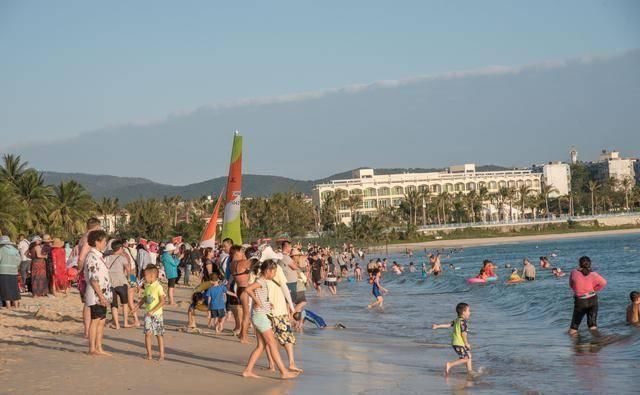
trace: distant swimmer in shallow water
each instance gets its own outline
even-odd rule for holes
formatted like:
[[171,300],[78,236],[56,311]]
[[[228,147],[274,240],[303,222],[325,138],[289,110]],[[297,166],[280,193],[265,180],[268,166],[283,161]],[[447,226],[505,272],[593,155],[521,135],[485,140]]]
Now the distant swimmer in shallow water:
[[381,296],[389,291],[381,286],[380,283],[381,274],[379,270],[375,270],[372,277],[372,294],[376,300],[372,303],[368,305],[369,310],[374,307],[383,307],[384,298]]
[[640,325],[640,292],[634,291],[630,293],[631,303],[627,307],[626,315],[626,319],[627,323],[635,325]]
[[535,265],[531,264],[529,260],[525,258],[523,261],[523,276],[525,280],[530,281],[534,281],[536,277],[536,272]]
[[409,265],[409,269],[408,269],[410,273],[416,272],[416,268],[413,262],[410,262]]
[[355,264],[354,273],[355,281],[362,281],[362,270],[360,267],[358,263]]
[[542,256],[538,259],[540,260],[540,265],[542,269],[548,269],[552,266],[551,265],[547,257],[546,256]]
[[439,276],[442,272],[441,262],[440,259],[440,255],[441,254],[437,253],[435,255],[431,254],[429,255],[429,259],[431,267],[427,274],[432,274],[435,276]]
[[486,275],[486,277],[497,277],[497,276],[494,271],[494,266],[492,261],[490,260],[484,260],[483,262],[483,266],[484,272]]
[[423,279],[427,277],[428,269],[427,271],[426,263],[423,263],[421,267],[421,275]]
[[520,276],[518,273],[518,271],[515,267],[514,269],[513,267],[512,272],[508,280],[510,282],[514,282],[512,283],[524,281]]
[[556,267],[552,269],[552,275],[553,273],[555,277],[561,277],[565,276],[566,273],[562,271],[563,270],[559,267]]
[[473,374],[472,363],[471,346],[469,343],[467,335],[468,329],[467,323],[471,313],[469,305],[465,303],[460,303],[456,306],[457,318],[449,324],[432,324],[432,330],[440,329],[453,328],[452,333],[452,347],[460,359],[445,364],[445,376],[449,375],[451,368],[462,364],[466,364],[467,371],[469,374]]

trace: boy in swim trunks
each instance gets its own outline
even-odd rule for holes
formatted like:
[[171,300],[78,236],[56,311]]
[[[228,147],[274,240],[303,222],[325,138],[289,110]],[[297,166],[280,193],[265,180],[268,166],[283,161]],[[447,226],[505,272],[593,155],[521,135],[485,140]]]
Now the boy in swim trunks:
[[459,359],[451,362],[447,362],[445,366],[445,377],[450,373],[451,368],[465,363],[469,374],[473,373],[472,366],[472,362],[471,347],[468,341],[467,334],[468,327],[467,322],[471,314],[469,305],[465,303],[459,303],[456,307],[456,311],[458,316],[455,320],[447,324],[432,324],[432,330],[448,328],[453,328],[452,335],[452,346],[454,350],[458,355]]

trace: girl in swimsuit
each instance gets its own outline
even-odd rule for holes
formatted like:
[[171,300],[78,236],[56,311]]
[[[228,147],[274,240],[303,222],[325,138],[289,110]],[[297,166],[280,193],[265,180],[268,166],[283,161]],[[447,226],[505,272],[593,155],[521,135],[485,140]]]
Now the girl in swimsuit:
[[380,285],[380,281],[381,275],[379,270],[375,270],[372,275],[373,279],[372,284],[372,293],[376,301],[368,305],[369,310],[374,307],[382,307],[384,299],[383,299],[382,295],[389,291]]

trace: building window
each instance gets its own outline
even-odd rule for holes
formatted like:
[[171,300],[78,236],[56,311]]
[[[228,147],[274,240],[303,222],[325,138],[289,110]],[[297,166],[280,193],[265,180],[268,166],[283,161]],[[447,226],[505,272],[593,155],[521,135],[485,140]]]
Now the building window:
[[378,189],[378,195],[381,196],[387,196],[391,193],[390,192],[389,188],[385,187],[383,187]]
[[461,192],[465,190],[464,185],[463,183],[457,183],[455,186],[455,191],[457,192]]
[[366,209],[373,209],[377,208],[377,202],[376,200],[368,199],[363,201],[365,202],[364,203],[363,207]]
[[453,192],[453,185],[449,183],[447,184],[445,184],[445,191],[448,192]]
[[532,181],[530,180],[526,180],[525,183],[526,186],[531,187],[532,187]]
[[402,195],[404,194],[404,190],[403,187],[399,186],[397,186],[393,188],[393,194],[396,195]]
[[507,185],[505,181],[499,181],[498,183],[498,187],[501,188],[505,188]]
[[410,185],[405,188],[407,194],[408,193],[413,191],[414,192],[418,189],[414,186]]
[[509,188],[514,188],[516,185],[515,181],[510,180],[507,184]]
[[351,195],[362,195],[362,190],[360,189],[352,189],[350,192]]
[[420,185],[418,188],[419,191],[423,193],[429,193],[430,190],[428,185]]
[[382,199],[380,200],[379,201],[379,205],[381,208],[385,208],[390,207],[390,203],[391,203],[389,199]]
[[340,218],[344,219],[345,218],[350,218],[350,213],[341,213],[340,216]]
[[373,197],[377,195],[376,192],[377,191],[373,188],[367,188],[364,192],[364,196],[367,197]]
[[490,181],[488,185],[489,185],[488,189],[490,190],[494,190],[497,189],[497,183],[494,181]]
[[402,201],[402,199],[393,199],[392,202],[392,206],[395,207],[399,207],[401,205]]
[[442,188],[440,184],[436,184],[431,186],[431,192],[434,193],[440,193],[442,192]]
[[473,182],[469,182],[468,184],[467,182],[466,188],[469,192],[470,191],[476,190],[476,184]]

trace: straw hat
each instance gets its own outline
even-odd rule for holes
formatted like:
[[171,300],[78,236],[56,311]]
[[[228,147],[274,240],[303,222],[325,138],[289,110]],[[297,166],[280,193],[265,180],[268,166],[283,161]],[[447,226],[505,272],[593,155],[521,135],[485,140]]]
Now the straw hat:
[[13,244],[8,236],[4,235],[6,236],[0,236],[0,246],[5,245],[13,245]]
[[52,247],[60,248],[64,247],[64,241],[59,238],[54,238],[52,243]]
[[49,234],[45,234],[42,239],[42,242],[47,243],[51,243],[53,240]]
[[164,250],[167,252],[172,252],[176,250],[176,246],[172,243],[168,243],[167,245],[166,243]]

